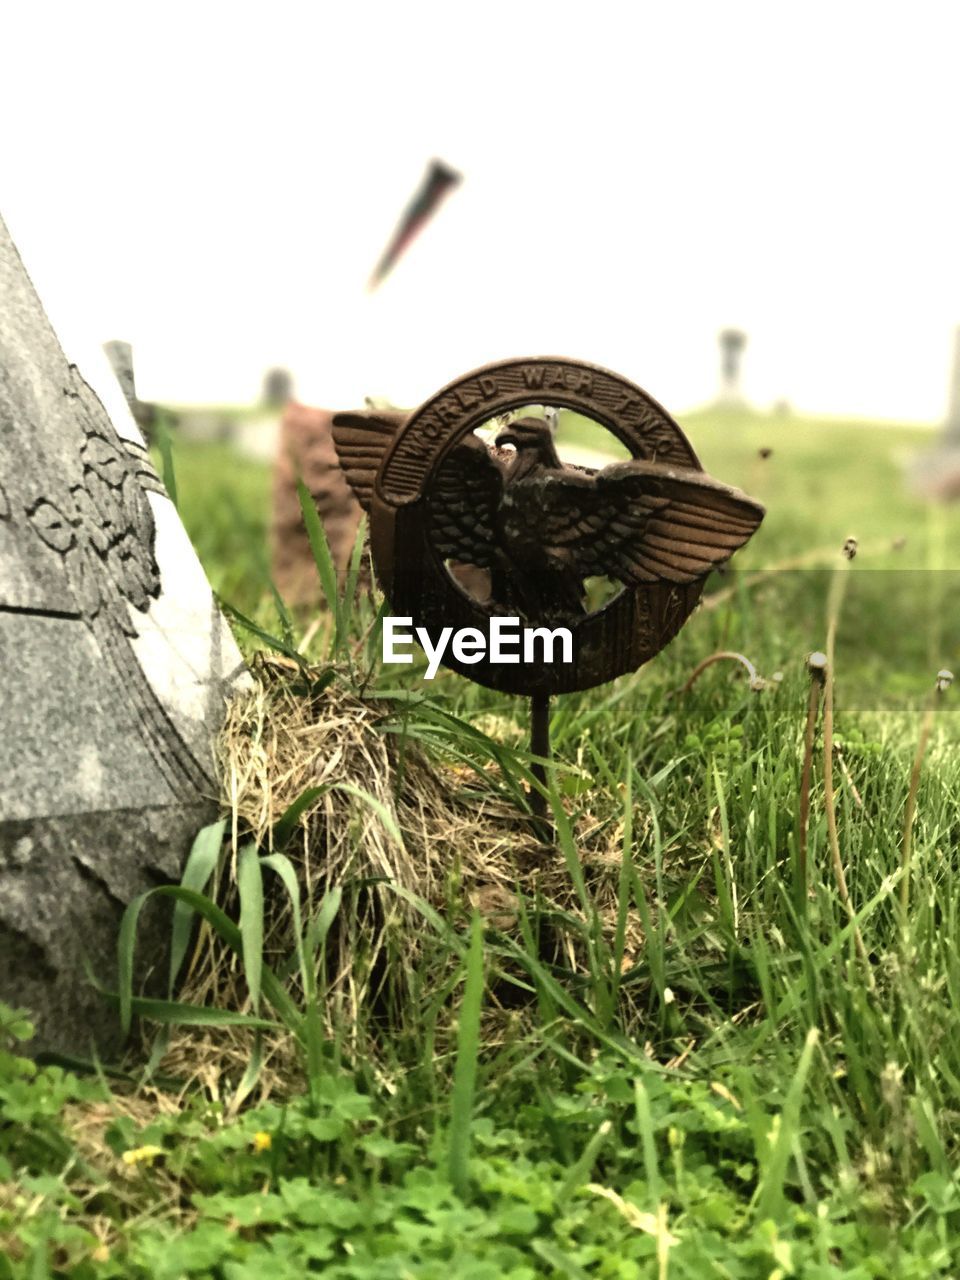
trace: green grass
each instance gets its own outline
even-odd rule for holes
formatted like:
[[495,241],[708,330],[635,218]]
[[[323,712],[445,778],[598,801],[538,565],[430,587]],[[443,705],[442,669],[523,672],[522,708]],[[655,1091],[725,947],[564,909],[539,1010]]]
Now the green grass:
[[[904,491],[899,456],[927,442],[919,431],[709,413],[685,423],[706,467],[762,498],[770,514],[735,572],[708,585],[727,599],[694,615],[675,643],[640,673],[556,703],[553,725],[558,856],[570,877],[578,909],[558,921],[533,894],[520,901],[515,930],[472,918],[451,865],[448,910],[420,904],[416,964],[394,938],[395,1002],[388,1016],[361,1009],[372,1052],[355,1056],[345,1029],[328,1031],[323,943],[336,915],[348,911],[349,884],[309,915],[281,847],[298,815],[278,815],[272,859],[244,850],[236,914],[223,915],[203,896],[219,836],[201,838],[176,899],[177,964],[194,910],[224,939],[258,999],[239,1009],[190,1014],[172,1002],[143,1003],[122,983],[123,1008],[159,1019],[259,1017],[261,1058],[284,1029],[301,1048],[287,1101],[256,1101],[255,1072],[177,1097],[173,1080],[156,1093],[104,1074],[83,1078],[5,1052],[0,1069],[0,1276],[275,1277],[559,1277],[903,1280],[960,1275],[960,958],[960,723],[947,694],[922,765],[913,838],[909,918],[899,912],[902,826],[921,717],[938,667],[960,667],[960,511],[932,511]],[[285,626],[266,580],[267,473],[214,447],[174,447],[180,510],[216,588],[269,634]],[[837,830],[855,921],[848,919],[831,870],[820,751],[815,755],[807,886],[798,875],[797,821],[809,650],[825,648],[829,591],[848,534],[862,546],[849,568],[836,653]],[[488,750],[471,726],[484,714],[524,727],[524,705],[444,673],[424,695],[418,668],[374,669],[368,688],[402,710],[404,731],[441,759]],[[305,654],[334,686],[366,678],[373,605],[361,599],[315,637]],[[275,969],[264,954],[262,911],[269,875],[291,902],[290,957]],[[526,764],[510,747],[468,784],[477,795],[518,792]],[[686,695],[676,693],[700,659],[722,648],[740,651],[777,684],[753,693],[737,664],[715,663]],[[819,568],[774,568],[820,547],[830,551]],[[29,1030],[10,1013],[0,1027],[8,1048]],[[617,910],[604,917],[596,903],[611,884]],[[559,958],[542,944],[557,933],[569,941]],[[295,643],[311,619],[291,618]]]

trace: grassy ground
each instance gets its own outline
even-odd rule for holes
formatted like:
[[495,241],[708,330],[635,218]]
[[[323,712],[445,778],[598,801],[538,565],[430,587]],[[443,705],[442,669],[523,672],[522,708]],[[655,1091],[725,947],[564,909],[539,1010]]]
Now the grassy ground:
[[[767,502],[765,526],[674,643],[645,670],[554,709],[556,849],[542,852],[515,813],[528,772],[522,705],[446,674],[424,687],[417,668],[377,669],[374,604],[361,595],[346,613],[338,647],[328,625],[279,617],[265,580],[268,476],[213,446],[175,449],[180,509],[216,589],[291,652],[309,631],[304,670],[269,676],[243,742],[261,744],[282,716],[290,739],[321,742],[319,784],[306,790],[285,757],[285,802],[264,817],[239,786],[239,849],[218,828],[200,837],[179,894],[174,947],[189,974],[181,999],[201,1004],[190,912],[203,916],[203,955],[218,957],[203,1009],[132,1000],[126,1011],[199,1023],[172,1045],[153,1078],[77,1075],[0,1056],[0,1276],[426,1277],[852,1278],[960,1276],[960,960],[960,788],[957,714],[932,692],[937,669],[960,666],[960,510],[930,509],[904,491],[901,461],[928,438],[913,430],[709,413],[684,422],[707,468]],[[801,824],[809,651],[827,648],[831,618],[836,636],[831,719],[817,721],[804,861]],[[678,693],[699,662],[721,649],[741,652],[769,682],[753,692],[738,662],[718,662]],[[448,799],[448,827],[412,804],[416,789]],[[0,1032],[11,1048],[29,1029],[11,1014]],[[838,554],[850,534],[861,548],[851,563]],[[131,933],[121,945],[120,986],[129,967]],[[916,753],[925,723],[931,729],[919,773]],[[916,802],[907,857],[904,814]],[[239,630],[248,653],[263,642]]]

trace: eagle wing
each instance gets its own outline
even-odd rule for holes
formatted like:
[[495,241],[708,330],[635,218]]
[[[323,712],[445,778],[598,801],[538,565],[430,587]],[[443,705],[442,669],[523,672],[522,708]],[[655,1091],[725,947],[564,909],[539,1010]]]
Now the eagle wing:
[[337,412],[332,418],[332,435],[340,465],[353,491],[364,510],[369,511],[376,476],[385,453],[408,416],[402,412],[378,411]]
[[681,585],[702,577],[727,559],[748,540],[763,518],[765,508],[741,492],[715,480],[703,472],[636,460],[609,466],[591,476],[560,470],[544,478],[540,496],[544,543],[581,576],[610,576],[632,586],[664,580]]
[[504,467],[494,452],[475,435],[469,433],[443,460],[434,475],[427,498],[429,536],[434,547],[443,558],[484,568],[494,567],[496,539],[495,522],[503,492]]

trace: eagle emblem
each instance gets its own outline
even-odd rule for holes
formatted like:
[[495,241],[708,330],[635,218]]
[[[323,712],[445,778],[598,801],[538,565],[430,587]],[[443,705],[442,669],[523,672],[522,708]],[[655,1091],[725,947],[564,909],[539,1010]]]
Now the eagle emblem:
[[764,508],[743,494],[698,471],[637,459],[594,470],[561,463],[548,422],[524,416],[500,431],[491,447],[475,435],[468,435],[444,459],[427,494],[428,526],[432,544],[446,560],[489,570],[491,598],[497,607],[534,623],[558,624],[586,613],[584,580],[594,577],[613,578],[627,588],[664,582],[683,586],[707,575],[747,541],[763,519]]
[[[678,424],[642,390],[618,375],[593,365],[558,357],[502,361],[462,376],[409,414],[378,409],[334,414],[332,435],[342,470],[370,520],[371,547],[379,581],[395,614],[411,616],[431,634],[451,627],[483,629],[495,615],[518,617],[529,627],[570,627],[574,638],[575,662],[564,670],[526,662],[511,666],[443,661],[477,681],[514,693],[557,693],[592,687],[643,664],[673,638],[698,601],[706,576],[745,543],[761,523],[765,511],[757,501],[706,474]],[[574,411],[614,432],[633,454],[629,460],[598,467],[574,465],[560,458],[554,439],[555,416],[545,404]],[[613,595],[597,606],[592,580],[605,579]]]
[[[608,369],[560,357],[508,359],[470,372],[440,390],[411,414],[369,411],[333,415],[333,439],[344,474],[370,519],[371,549],[378,578],[393,612],[412,622],[434,649],[454,631],[482,639],[482,627],[500,615],[523,618],[533,633],[569,628],[572,658],[558,663],[528,655],[497,660],[449,650],[441,661],[454,670],[494,689],[531,697],[531,808],[547,840],[545,759],[549,758],[550,696],[594,687],[640,667],[671,641],[695,607],[707,575],[745,543],[761,523],[765,509],[749,496],[706,475],[679,425],[645,391]],[[632,459],[597,468],[565,464],[557,453],[550,418],[530,416],[530,408],[547,404],[577,412],[614,432],[630,451]],[[621,590],[599,608],[589,607],[584,589],[591,578],[611,579]],[[501,424],[491,441],[476,433],[494,422]],[[469,580],[479,574],[487,579],[482,593]]]

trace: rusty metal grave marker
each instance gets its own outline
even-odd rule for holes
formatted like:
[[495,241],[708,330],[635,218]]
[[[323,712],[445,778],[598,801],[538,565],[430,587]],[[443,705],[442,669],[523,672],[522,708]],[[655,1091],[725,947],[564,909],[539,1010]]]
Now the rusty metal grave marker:
[[[531,751],[549,759],[549,702],[551,695],[591,688],[638,668],[673,639],[698,602],[707,575],[747,541],[763,519],[764,507],[744,494],[707,476],[679,425],[640,388],[613,372],[576,360],[546,357],[513,359],[484,366],[447,385],[404,419],[371,411],[339,413],[333,419],[334,442],[345,475],[369,517],[372,555],[377,576],[393,614],[411,617],[435,645],[443,628],[489,630],[493,617],[519,618],[526,627],[569,628],[572,635],[572,662],[491,663],[487,656],[467,664],[447,647],[442,664],[484,685],[531,698]],[[520,412],[534,405],[574,410],[615,435],[633,457],[596,470],[560,462],[548,421]],[[596,577],[611,579],[620,592],[596,609],[588,606],[584,582]],[[495,419],[503,425],[490,443],[474,433]],[[533,812],[543,818],[545,797],[535,788],[530,797]],[[475,589],[477,570],[484,575],[486,590]],[[544,767],[534,766],[533,776],[544,785]]]

